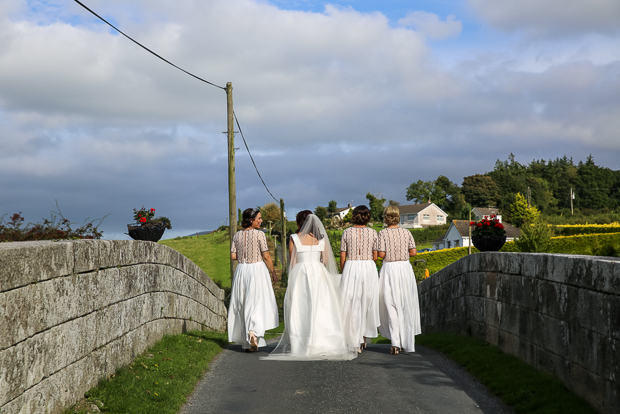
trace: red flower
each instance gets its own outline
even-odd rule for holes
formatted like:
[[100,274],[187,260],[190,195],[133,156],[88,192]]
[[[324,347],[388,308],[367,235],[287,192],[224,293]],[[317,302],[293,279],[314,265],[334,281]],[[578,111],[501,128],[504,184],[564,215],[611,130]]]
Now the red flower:
[[480,227],[482,226],[482,223],[477,223],[477,226]]
[[139,221],[142,223],[146,223],[147,219],[144,217],[140,217]]
[[155,209],[153,208],[151,208],[150,211],[151,213],[155,213]]
[[476,224],[474,221],[470,221],[469,225],[472,226]]

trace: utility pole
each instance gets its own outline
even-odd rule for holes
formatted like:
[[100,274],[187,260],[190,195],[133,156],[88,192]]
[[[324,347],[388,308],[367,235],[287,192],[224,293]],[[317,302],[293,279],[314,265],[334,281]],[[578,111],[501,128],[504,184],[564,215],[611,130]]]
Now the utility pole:
[[[233,108],[232,83],[228,82],[226,85],[227,105],[227,126],[228,148],[228,175],[229,197],[229,227],[230,245],[232,245],[232,240],[237,230],[237,218],[236,195],[235,165],[234,144],[234,117]],[[233,281],[235,266],[234,261],[230,259],[231,282]]]
[[[468,255],[471,255],[471,246],[472,242],[471,225],[469,225],[468,228],[469,239],[468,246]],[[469,223],[467,224],[471,223],[471,209],[469,212]]]
[[283,273],[287,271],[286,267],[287,265],[287,257],[286,234],[286,223],[284,213],[284,203],[281,197],[280,202],[281,217],[280,217],[282,233],[281,239],[282,253],[282,267]]
[[570,197],[571,211],[571,215],[573,215],[573,202],[574,196],[573,189],[571,186],[570,193]]

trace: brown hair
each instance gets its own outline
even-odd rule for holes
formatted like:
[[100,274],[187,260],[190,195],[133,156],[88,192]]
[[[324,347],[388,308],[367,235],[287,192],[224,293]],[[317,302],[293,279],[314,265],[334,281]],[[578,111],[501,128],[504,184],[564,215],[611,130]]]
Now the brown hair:
[[248,208],[243,211],[242,216],[242,220],[241,225],[244,229],[249,227],[253,224],[252,223],[260,211],[260,209],[258,208]]
[[352,217],[351,221],[357,225],[366,225],[369,221],[371,216],[370,211],[365,205],[360,205],[355,208],[352,213]]
[[384,222],[389,226],[398,224],[400,221],[400,212],[397,206],[388,206],[384,211]]
[[308,210],[303,210],[298,213],[296,217],[296,220],[298,228],[297,234],[299,232],[301,228],[307,217],[311,214],[313,214],[312,211]]

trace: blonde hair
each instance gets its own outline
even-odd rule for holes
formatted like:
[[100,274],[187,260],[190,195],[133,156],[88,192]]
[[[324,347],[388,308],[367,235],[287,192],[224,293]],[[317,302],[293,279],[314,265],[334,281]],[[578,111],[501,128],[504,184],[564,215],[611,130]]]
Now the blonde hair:
[[389,226],[398,224],[400,221],[400,212],[397,206],[388,206],[384,211],[384,222]]

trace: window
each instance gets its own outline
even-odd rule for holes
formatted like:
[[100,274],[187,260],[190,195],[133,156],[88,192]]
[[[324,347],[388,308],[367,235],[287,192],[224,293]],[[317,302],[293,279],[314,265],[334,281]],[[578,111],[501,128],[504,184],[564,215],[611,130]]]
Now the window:
[[460,242],[459,240],[455,240],[454,244],[455,242],[455,247],[459,247],[460,243]]
[[407,220],[409,221],[413,221],[414,220],[416,215],[414,214],[410,214],[407,216]]
[[430,215],[428,214],[424,214],[423,217],[423,221],[428,222],[426,221],[430,221]]
[[451,248],[451,241],[447,241],[447,248]]
[[403,215],[401,215],[400,218],[400,223],[403,224],[404,224],[405,220],[405,216]]
[[443,215],[437,215],[437,220],[438,222],[443,221],[444,218]]

